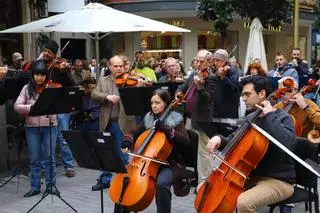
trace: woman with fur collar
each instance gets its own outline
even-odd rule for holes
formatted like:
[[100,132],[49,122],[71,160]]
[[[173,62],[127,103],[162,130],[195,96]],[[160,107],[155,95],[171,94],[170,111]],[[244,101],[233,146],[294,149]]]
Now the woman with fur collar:
[[173,144],[173,148],[169,157],[167,160],[169,162],[169,166],[161,166],[158,172],[156,180],[156,195],[157,213],[171,213],[171,193],[170,188],[173,184],[175,194],[179,196],[184,196],[189,193],[190,186],[185,184],[181,184],[184,177],[180,176],[185,170],[183,161],[179,153],[179,150],[176,145],[179,144],[187,146],[190,142],[188,134],[183,122],[183,116],[179,113],[171,110],[163,121],[159,121],[159,119],[171,102],[170,93],[166,90],[158,89],[153,92],[151,99],[151,111],[146,114],[143,120],[137,127],[137,128],[131,131],[129,135],[125,135],[122,148],[130,147],[129,148],[134,147],[134,143],[139,136],[146,130],[154,127],[156,131],[164,132],[168,140]]

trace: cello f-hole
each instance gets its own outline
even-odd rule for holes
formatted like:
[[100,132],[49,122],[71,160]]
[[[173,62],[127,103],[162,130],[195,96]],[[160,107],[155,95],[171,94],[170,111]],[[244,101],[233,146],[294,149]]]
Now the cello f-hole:
[[142,160],[143,165],[142,166],[141,170],[140,171],[140,176],[142,176],[142,177],[146,175],[146,172],[145,174],[144,169],[146,164],[146,160]]

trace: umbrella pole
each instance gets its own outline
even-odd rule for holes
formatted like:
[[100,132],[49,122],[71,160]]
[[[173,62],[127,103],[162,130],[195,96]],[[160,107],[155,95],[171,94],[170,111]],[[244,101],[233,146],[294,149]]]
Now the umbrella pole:
[[96,74],[96,79],[99,80],[100,76],[100,68],[99,64],[100,66],[99,51],[99,33],[97,32],[95,32],[95,38],[94,36],[95,44],[95,55],[97,63]]

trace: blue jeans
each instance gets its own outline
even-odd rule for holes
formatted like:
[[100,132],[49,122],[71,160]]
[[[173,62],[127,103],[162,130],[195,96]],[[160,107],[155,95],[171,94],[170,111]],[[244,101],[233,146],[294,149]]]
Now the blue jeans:
[[73,156],[68,144],[64,138],[61,132],[63,130],[69,130],[70,114],[66,113],[67,114],[58,114],[57,117],[57,135],[57,144],[59,144],[60,148],[60,152],[63,165],[65,169],[73,168]]
[[[29,162],[31,174],[31,188],[34,190],[40,190],[40,177],[41,163],[42,157],[44,158],[46,182],[46,184],[55,184],[56,180],[56,174],[55,153],[55,149],[57,133],[57,127],[51,127],[51,150],[52,152],[50,156],[50,127],[26,127],[25,131],[26,133],[26,137],[28,145]],[[50,161],[53,162],[52,163],[50,168]],[[52,174],[51,170],[52,167]]]
[[[106,132],[111,132],[112,136],[113,136],[116,148],[117,149],[122,160],[125,165],[128,163],[128,155],[123,153],[121,150],[121,146],[123,138],[123,134],[119,126],[119,123],[117,122],[109,122],[105,129]],[[100,177],[103,184],[109,184],[112,177],[112,173],[107,171],[103,171]]]
[[171,169],[167,167],[162,167],[164,168],[160,168],[160,170],[157,176],[156,183],[156,197],[157,213],[170,213],[171,211],[171,203],[172,195],[170,189],[173,183],[173,175]]

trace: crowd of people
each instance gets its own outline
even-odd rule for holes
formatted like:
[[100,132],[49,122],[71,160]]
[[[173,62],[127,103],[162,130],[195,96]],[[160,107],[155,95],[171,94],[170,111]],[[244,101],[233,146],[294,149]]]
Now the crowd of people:
[[[7,112],[15,110],[18,121],[7,124],[24,126],[29,158],[31,189],[24,196],[29,197],[40,193],[41,171],[44,171],[47,187],[55,185],[56,168],[55,145],[59,144],[62,163],[68,177],[74,176],[72,151],[62,134],[62,130],[77,129],[83,131],[106,131],[112,134],[116,148],[124,164],[129,166],[131,159],[122,150],[135,148],[137,140],[145,130],[153,130],[164,134],[172,148],[166,160],[169,165],[160,167],[157,173],[155,183],[155,196],[158,213],[171,213],[171,185],[178,196],[183,196],[187,193],[181,193],[181,187],[189,193],[190,181],[186,181],[181,173],[185,168],[183,154],[192,142],[197,144],[195,175],[200,188],[214,170],[212,166],[212,155],[228,146],[242,129],[245,120],[249,119],[259,110],[259,116],[253,121],[290,150],[295,151],[297,133],[291,115],[302,122],[302,132],[300,136],[306,139],[308,132],[320,125],[320,115],[318,91],[319,82],[319,66],[309,71],[308,63],[302,59],[299,47],[292,50],[292,58],[289,63],[284,54],[279,52],[275,56],[275,66],[269,71],[265,70],[259,59],[254,59],[249,65],[247,70],[243,70],[235,58],[230,56],[225,49],[219,49],[212,53],[207,50],[200,50],[195,56],[188,68],[184,68],[180,60],[172,57],[147,59],[142,51],[137,51],[132,61],[125,55],[115,55],[109,59],[103,59],[99,64],[94,57],[90,63],[80,59],[73,60],[72,66],[67,60],[58,61],[56,58],[59,47],[56,42],[50,40],[45,46],[41,58],[25,64],[22,54],[16,52],[12,54],[12,65],[0,67],[0,89],[4,89],[6,80],[12,78],[27,78],[28,82],[22,89],[18,98],[11,100],[1,97],[8,108]],[[295,166],[292,158],[270,142],[265,154],[246,182],[244,192],[239,195],[236,206],[238,213],[254,212],[263,207],[290,197],[294,192]],[[29,114],[42,91],[54,83],[61,87],[79,86],[84,88],[82,112],[61,114],[46,116],[30,116]],[[143,116],[127,116],[119,91],[120,87],[152,87],[158,83],[174,83],[179,85],[174,94],[164,89],[156,89],[150,98],[150,111]],[[112,186],[113,173],[102,170],[98,183],[92,186],[93,192]],[[288,87],[287,80],[294,86],[283,93],[276,103],[272,103],[269,94]],[[115,212],[129,212],[131,208],[121,205],[121,201],[115,201]],[[300,89],[309,83],[312,88],[307,94],[302,94]],[[183,106],[178,111],[172,106],[173,99]],[[56,193],[55,188],[51,188],[47,193]],[[196,139],[189,137],[191,133],[197,134]],[[286,206],[286,211],[291,212],[292,206]],[[49,152],[50,144],[53,152]],[[285,110],[290,103],[290,109]]]

